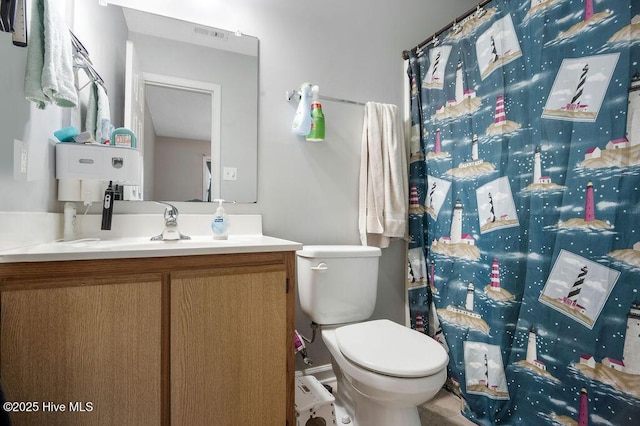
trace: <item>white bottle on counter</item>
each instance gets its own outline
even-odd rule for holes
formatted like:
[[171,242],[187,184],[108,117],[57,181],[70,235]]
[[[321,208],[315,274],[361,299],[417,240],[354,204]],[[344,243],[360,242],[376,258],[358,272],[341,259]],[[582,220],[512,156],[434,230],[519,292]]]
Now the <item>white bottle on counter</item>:
[[77,210],[74,202],[66,202],[64,205],[63,216],[64,216],[63,239],[65,241],[72,241],[76,239],[76,220]]
[[223,204],[224,200],[220,199],[213,200],[219,202],[219,205],[213,218],[211,223],[211,227],[213,234],[213,238],[216,240],[224,240],[228,239],[229,221],[224,209]]

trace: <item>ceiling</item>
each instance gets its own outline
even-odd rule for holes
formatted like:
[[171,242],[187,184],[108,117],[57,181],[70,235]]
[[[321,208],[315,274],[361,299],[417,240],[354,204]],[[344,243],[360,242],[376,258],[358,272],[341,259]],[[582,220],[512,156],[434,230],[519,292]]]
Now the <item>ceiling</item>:
[[206,93],[156,85],[146,84],[145,89],[145,96],[150,116],[157,136],[185,139],[211,140],[211,128],[212,106],[211,94]]

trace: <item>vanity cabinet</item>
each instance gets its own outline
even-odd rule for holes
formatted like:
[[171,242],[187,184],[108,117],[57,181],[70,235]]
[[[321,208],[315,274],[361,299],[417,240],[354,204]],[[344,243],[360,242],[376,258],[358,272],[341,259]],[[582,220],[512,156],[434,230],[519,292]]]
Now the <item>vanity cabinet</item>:
[[0,375],[7,400],[25,404],[16,406],[11,414],[15,425],[37,425],[160,424],[161,279],[159,275],[151,276],[138,275],[128,278],[61,278],[9,281],[15,287],[1,292]]
[[263,267],[255,268],[248,267],[242,270],[196,271],[173,273],[171,277],[171,412],[172,424],[183,425],[281,425],[285,424],[287,375],[287,314],[286,271]]
[[12,415],[15,425],[278,425],[295,425],[293,379],[294,375],[293,324],[295,278],[294,251],[46,262],[0,263],[0,376],[7,400],[24,403]]

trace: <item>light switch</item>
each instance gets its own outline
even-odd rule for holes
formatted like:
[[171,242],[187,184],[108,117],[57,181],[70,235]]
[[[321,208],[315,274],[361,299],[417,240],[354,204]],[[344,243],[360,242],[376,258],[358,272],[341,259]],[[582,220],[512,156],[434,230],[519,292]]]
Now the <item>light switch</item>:
[[232,181],[237,181],[237,168],[233,167],[224,167],[223,170],[223,180]]

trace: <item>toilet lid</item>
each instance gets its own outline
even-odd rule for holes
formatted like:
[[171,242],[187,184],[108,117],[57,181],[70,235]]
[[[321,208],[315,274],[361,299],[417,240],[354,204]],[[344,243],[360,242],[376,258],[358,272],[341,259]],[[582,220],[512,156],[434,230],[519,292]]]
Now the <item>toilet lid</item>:
[[378,373],[396,377],[425,377],[433,374],[445,368],[448,362],[448,355],[441,345],[433,339],[421,333],[388,320],[375,320],[339,327],[335,332],[337,344],[342,354],[352,362],[364,368]]

